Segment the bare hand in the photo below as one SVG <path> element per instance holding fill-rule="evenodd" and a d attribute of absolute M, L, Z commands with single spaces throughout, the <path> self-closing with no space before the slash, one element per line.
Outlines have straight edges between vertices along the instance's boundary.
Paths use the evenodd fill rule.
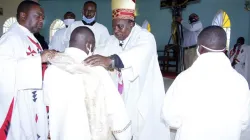
<path fill-rule="evenodd" d="M 84 60 L 84 62 L 86 65 L 95 66 L 101 66 L 105 68 L 107 68 L 111 65 L 112 61 L 109 57 L 105 57 L 100 55 L 93 55 L 89 57 Z"/>
<path fill-rule="evenodd" d="M 53 50 L 44 50 L 41 55 L 42 63 L 43 63 L 47 62 L 53 58 L 57 52 Z"/>
<path fill-rule="evenodd" d="M 176 19 L 175 19 L 177 22 L 181 23 L 182 19 L 183 21 L 182 17 L 176 17 Z"/>

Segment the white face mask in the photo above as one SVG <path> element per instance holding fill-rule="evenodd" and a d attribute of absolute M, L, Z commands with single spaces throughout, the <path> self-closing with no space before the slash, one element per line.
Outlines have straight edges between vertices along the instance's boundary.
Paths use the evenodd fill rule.
<path fill-rule="evenodd" d="M 73 22 L 74 24 L 75 19 L 65 19 L 64 22 L 65 25 L 70 26 Z"/>
<path fill-rule="evenodd" d="M 91 43 L 89 49 L 86 44 L 86 46 L 88 51 L 87 57 L 94 55 L 93 54 L 92 50 L 91 52 L 92 46 L 92 45 Z"/>
<path fill-rule="evenodd" d="M 201 55 L 199 51 L 199 45 L 196 50 L 197 56 L 199 57 Z"/>
<path fill-rule="evenodd" d="M 205 49 L 210 51 L 213 52 L 224 52 L 226 48 L 225 48 L 221 50 L 215 50 L 207 47 L 203 45 L 199 45 L 196 50 L 198 56 L 200 56 L 201 55 L 199 51 L 199 47 L 201 47 L 205 48 Z"/>

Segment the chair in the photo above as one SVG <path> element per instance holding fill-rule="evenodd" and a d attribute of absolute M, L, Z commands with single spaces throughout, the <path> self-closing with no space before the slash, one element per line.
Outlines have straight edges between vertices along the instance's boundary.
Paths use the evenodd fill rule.
<path fill-rule="evenodd" d="M 170 69 L 168 68 L 172 67 L 175 68 L 175 73 L 178 73 L 179 56 L 179 52 L 180 48 L 179 45 L 171 44 L 167 45 L 166 44 L 164 51 L 157 51 L 159 52 L 163 52 L 163 56 L 159 56 L 158 59 L 160 67 L 162 72 L 172 72 L 168 70 Z"/>

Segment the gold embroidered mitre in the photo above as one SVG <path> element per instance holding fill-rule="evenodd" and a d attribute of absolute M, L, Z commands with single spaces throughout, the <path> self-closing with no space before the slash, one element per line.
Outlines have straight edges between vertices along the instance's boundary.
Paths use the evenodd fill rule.
<path fill-rule="evenodd" d="M 112 0 L 112 15 L 113 19 L 127 19 L 134 20 L 135 14 L 136 0 Z"/>

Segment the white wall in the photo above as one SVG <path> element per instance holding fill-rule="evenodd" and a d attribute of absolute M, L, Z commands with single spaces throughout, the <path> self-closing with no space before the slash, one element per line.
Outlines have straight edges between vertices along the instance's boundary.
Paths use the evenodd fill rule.
<path fill-rule="evenodd" d="M 17 7 L 22 0 L 0 0 L 0 4 L 2 8 L 3 6 L 3 16 L 0 16 L 0 36 L 2 35 L 3 31 L 3 25 L 6 20 L 10 17 L 16 16 L 16 13 Z"/>

